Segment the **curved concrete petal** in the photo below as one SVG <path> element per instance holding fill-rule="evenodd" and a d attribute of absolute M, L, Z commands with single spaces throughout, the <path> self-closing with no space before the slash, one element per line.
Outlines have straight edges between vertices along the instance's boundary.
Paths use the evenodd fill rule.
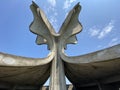
<path fill-rule="evenodd" d="M 8 54 L 2 53 L 0 53 L 0 66 L 38 66 L 42 65 L 40 66 L 47 64 L 51 62 L 54 57 L 54 52 L 52 52 L 47 56 L 49 57 L 43 58 L 30 58 L 18 56 Z"/>
<path fill-rule="evenodd" d="M 120 44 L 115 46 L 114 46 L 103 50 L 92 53 L 85 55 L 74 57 L 68 57 L 64 55 L 62 55 L 62 58 L 64 62 L 65 67 L 65 71 L 66 75 L 71 82 L 76 85 L 82 86 L 93 85 L 97 84 L 98 82 L 105 83 L 111 83 L 115 82 L 120 81 L 120 73 L 117 71 L 120 71 Z"/>
<path fill-rule="evenodd" d="M 4 83 L 16 85 L 43 85 L 50 75 L 51 63 L 52 60 L 54 56 L 52 53 L 46 58 L 39 59 L 22 57 L 18 56 L 11 55 L 3 53 L 0 53 L 0 83 Z"/>

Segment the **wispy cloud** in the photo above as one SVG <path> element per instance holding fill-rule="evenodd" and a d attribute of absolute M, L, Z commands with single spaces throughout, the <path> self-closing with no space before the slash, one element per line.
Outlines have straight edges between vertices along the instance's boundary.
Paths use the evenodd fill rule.
<path fill-rule="evenodd" d="M 100 49 L 101 47 L 101 49 L 113 46 L 119 44 L 120 44 L 120 38 L 119 37 L 115 37 L 113 38 L 107 43 L 103 45 L 99 45 L 96 47 Z"/>
<path fill-rule="evenodd" d="M 94 27 L 89 29 L 89 33 L 91 37 L 98 37 L 96 38 L 101 39 L 108 35 L 113 29 L 114 27 L 114 22 L 112 21 L 110 21 L 106 26 L 101 29 L 100 28 L 96 28 L 94 25 Z"/>
<path fill-rule="evenodd" d="M 93 28 L 90 28 L 89 33 L 92 37 L 97 36 L 99 33 L 100 31 L 101 30 L 95 27 L 91 27 Z"/>
<path fill-rule="evenodd" d="M 104 37 L 112 31 L 114 26 L 113 24 L 114 24 L 112 20 L 107 26 L 103 28 L 98 37 L 100 39 L 104 38 Z"/>
<path fill-rule="evenodd" d="M 63 9 L 66 9 L 70 7 L 72 3 L 76 1 L 77 0 L 65 0 L 64 4 Z"/>
<path fill-rule="evenodd" d="M 112 46 L 116 45 L 120 43 L 120 39 L 116 37 L 117 38 L 113 38 L 108 44 L 109 47 Z"/>
<path fill-rule="evenodd" d="M 56 14 L 55 12 L 53 16 L 50 16 L 49 21 L 50 19 L 50 22 L 53 26 L 55 29 L 56 31 L 58 27 L 57 22 L 57 20 L 55 14 Z"/>
<path fill-rule="evenodd" d="M 56 5 L 56 0 L 48 0 L 48 1 L 54 8 Z"/>
<path fill-rule="evenodd" d="M 57 10 L 54 6 L 54 4 L 52 7 L 52 4 L 50 6 L 46 6 L 45 8 L 47 16 L 48 16 L 48 20 L 49 20 L 51 24 L 55 29 L 56 30 L 58 26 L 57 23 L 58 22 L 57 19 L 58 14 Z M 55 1 L 56 4 L 56 1 L 55 0 L 47 0 L 50 1 L 51 4 L 53 2 L 51 1 Z"/>

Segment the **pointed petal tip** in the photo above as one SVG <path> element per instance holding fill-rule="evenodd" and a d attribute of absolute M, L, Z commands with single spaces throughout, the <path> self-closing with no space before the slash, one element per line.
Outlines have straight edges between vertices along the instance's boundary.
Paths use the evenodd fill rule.
<path fill-rule="evenodd" d="M 79 2 L 74 6 L 80 6 L 80 2 Z"/>
<path fill-rule="evenodd" d="M 74 9 L 81 9 L 81 6 L 79 1 L 74 7 Z"/>
<path fill-rule="evenodd" d="M 36 6 L 34 7 L 39 7 L 33 0 L 31 5 Z"/>

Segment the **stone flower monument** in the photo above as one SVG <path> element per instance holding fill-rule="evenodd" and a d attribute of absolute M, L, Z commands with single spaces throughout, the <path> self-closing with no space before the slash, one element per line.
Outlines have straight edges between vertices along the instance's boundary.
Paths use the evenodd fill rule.
<path fill-rule="evenodd" d="M 102 50 L 88 54 L 80 56 L 78 56 L 70 57 L 65 54 L 64 50 L 67 49 L 66 46 L 68 44 L 74 44 L 77 42 L 76 35 L 77 34 L 82 31 L 82 26 L 79 21 L 78 18 L 81 8 L 82 7 L 78 4 L 73 7 L 73 9 L 69 12 L 58 33 L 56 33 L 52 26 L 46 17 L 43 11 L 33 2 L 30 7 L 32 11 L 34 18 L 33 22 L 30 25 L 30 31 L 37 35 L 36 43 L 39 45 L 43 44 L 47 44 L 50 51 L 49 55 L 45 58 L 29 58 L 11 55 L 3 53 L 0 53 L 0 90 L 119 90 L 120 74 L 120 45 L 118 45 Z M 49 87 L 43 87 L 43 85 L 48 79 L 49 77 L 50 79 Z M 72 84 L 73 85 L 66 85 L 65 76 L 69 79 Z"/>

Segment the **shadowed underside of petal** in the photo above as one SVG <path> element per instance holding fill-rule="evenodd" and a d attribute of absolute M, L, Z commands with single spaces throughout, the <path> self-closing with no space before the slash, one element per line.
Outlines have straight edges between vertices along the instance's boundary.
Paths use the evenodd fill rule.
<path fill-rule="evenodd" d="M 47 57 L 48 58 L 43 58 L 39 59 L 22 57 L 18 56 L 10 55 L 11 54 L 0 53 L 0 83 L 5 83 L 11 85 L 9 84 L 17 85 L 15 84 L 22 85 L 30 85 L 37 86 L 35 85 L 39 86 L 44 84 L 50 75 L 50 71 L 51 61 L 53 58 L 53 56 L 52 55 Z"/>
<path fill-rule="evenodd" d="M 115 46 L 114 46 L 103 50 L 88 54 L 74 57 L 62 56 L 62 58 L 64 62 L 65 68 L 65 72 L 68 79 L 75 85 L 80 87 L 81 86 L 92 86 L 97 84 L 98 82 L 96 81 L 100 80 L 98 81 L 104 84 L 107 84 L 116 82 L 120 81 L 120 74 L 117 72 L 120 71 L 120 44 Z"/>

